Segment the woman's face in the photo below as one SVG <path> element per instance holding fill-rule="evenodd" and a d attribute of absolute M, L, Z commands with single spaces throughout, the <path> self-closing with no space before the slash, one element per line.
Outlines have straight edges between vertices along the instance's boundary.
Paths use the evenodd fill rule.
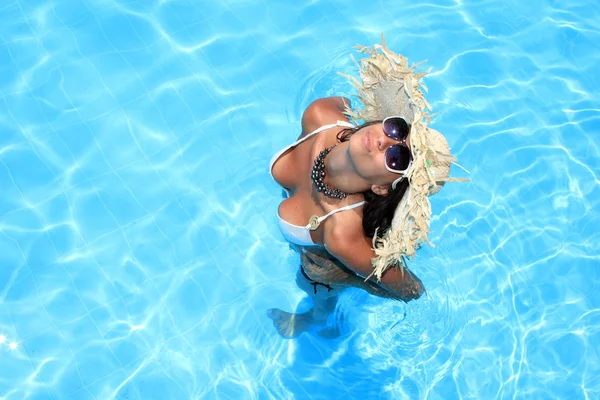
<path fill-rule="evenodd" d="M 391 172 L 386 168 L 385 161 L 385 155 L 388 148 L 401 142 L 388 137 L 383 131 L 381 122 L 380 123 L 364 127 L 351 136 L 349 147 L 349 154 L 358 174 L 367 181 L 373 185 L 389 185 L 399 177 L 399 174 Z M 410 134 L 406 140 L 406 145 L 410 147 Z"/>

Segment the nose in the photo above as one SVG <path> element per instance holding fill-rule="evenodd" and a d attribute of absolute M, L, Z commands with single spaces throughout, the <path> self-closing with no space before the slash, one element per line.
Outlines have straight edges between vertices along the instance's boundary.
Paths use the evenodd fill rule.
<path fill-rule="evenodd" d="M 382 133 L 382 134 L 378 141 L 379 149 L 379 150 L 383 151 L 388 149 L 389 147 L 402 142 L 393 139 L 389 137 L 384 133 Z"/>

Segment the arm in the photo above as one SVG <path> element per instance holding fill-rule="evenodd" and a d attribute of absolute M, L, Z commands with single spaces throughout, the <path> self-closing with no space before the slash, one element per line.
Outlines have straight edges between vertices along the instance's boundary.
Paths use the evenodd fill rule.
<path fill-rule="evenodd" d="M 332 285 L 350 286 L 361 289 L 372 295 L 384 298 L 398 299 L 398 296 L 392 293 L 370 280 L 365 282 L 365 280 L 350 270 L 337 259 L 325 251 L 322 253 L 317 250 L 310 248 L 303 248 L 300 254 L 303 268 L 309 274 L 310 278 L 320 282 Z"/>
<path fill-rule="evenodd" d="M 328 251 L 348 268 L 357 274 L 363 276 L 368 276 L 374 271 L 370 260 L 376 256 L 371 247 L 371 243 L 370 239 L 361 234 L 352 235 L 347 233 L 339 234 L 326 234 L 325 244 Z M 375 276 L 370 278 L 371 282 L 380 286 L 385 289 L 393 295 L 407 302 L 411 300 L 419 298 L 425 290 L 422 282 L 413 273 L 406 269 L 391 267 L 382 276 L 381 281 L 377 281 Z"/>

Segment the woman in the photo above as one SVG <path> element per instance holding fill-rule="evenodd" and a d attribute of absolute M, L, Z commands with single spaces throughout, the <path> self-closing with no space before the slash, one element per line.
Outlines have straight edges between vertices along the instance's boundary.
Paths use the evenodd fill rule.
<path fill-rule="evenodd" d="M 280 151 L 272 160 L 270 170 L 273 177 L 289 195 L 279 206 L 278 217 L 282 233 L 301 253 L 302 265 L 296 282 L 315 299 L 315 307 L 304 314 L 292 314 L 276 309 L 270 310 L 269 315 L 282 335 L 292 337 L 314 325 L 323 324 L 334 307 L 339 290 L 350 285 L 360 287 L 375 295 L 397 298 L 407 301 L 420 297 L 424 290 L 421 281 L 406 268 L 405 258 L 414 257 L 416 250 L 427 240 L 431 211 L 428 196 L 438 192 L 446 181 L 465 181 L 448 177 L 451 163 L 455 161 L 443 136 L 427 126 L 429 107 L 420 89 L 420 80 L 425 74 L 415 74 L 405 58 L 390 51 L 383 41 L 383 46 L 363 47 L 360 51 L 371 55 L 362 61 L 360 74 L 363 82 L 351 78 L 359 93 L 363 109 L 352 110 L 348 99 L 340 97 L 320 98 L 308 106 L 302 117 L 302 133 L 296 142 Z M 353 125 L 346 116 L 367 122 L 358 126 Z"/>
<path fill-rule="evenodd" d="M 355 274 L 355 279 L 348 273 L 349 286 L 358 286 L 380 296 L 399 297 L 406 301 L 418 298 L 424 291 L 421 281 L 408 271 L 396 268 L 386 269 L 378 283 L 382 290 L 374 284 L 364 285 L 360 276 L 367 277 L 373 273 L 372 260 L 376 255 L 371 247 L 376 230 L 384 233 L 391 224 L 396 208 L 408 186 L 407 180 L 398 181 L 411 162 L 409 125 L 402 117 L 394 117 L 381 121 L 373 121 L 354 128 L 343 113 L 349 103 L 348 99 L 340 97 L 317 99 L 305 111 L 302 118 L 302 132 L 298 141 L 277 154 L 271 162 L 272 177 L 288 192 L 289 197 L 280 204 L 278 212 L 281 230 L 285 237 L 302 251 L 307 247 L 313 262 L 317 256 L 320 266 L 327 262 L 329 253 Z M 315 308 L 308 313 L 300 315 L 271 310 L 270 314 L 283 336 L 294 336 L 311 325 L 323 323 L 335 304 L 336 296 L 342 288 L 320 283 L 310 277 L 301 268 L 297 283 L 315 299 Z M 325 217 L 308 228 L 312 216 Z"/>

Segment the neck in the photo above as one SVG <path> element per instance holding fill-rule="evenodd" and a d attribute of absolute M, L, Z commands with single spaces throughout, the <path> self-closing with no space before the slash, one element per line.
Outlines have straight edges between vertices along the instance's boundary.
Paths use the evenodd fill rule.
<path fill-rule="evenodd" d="M 370 185 L 362 178 L 358 175 L 356 169 L 349 151 L 349 142 L 343 142 L 332 149 L 325 159 L 326 182 L 330 186 L 347 193 L 352 193 L 363 192 L 370 189 Z"/>

